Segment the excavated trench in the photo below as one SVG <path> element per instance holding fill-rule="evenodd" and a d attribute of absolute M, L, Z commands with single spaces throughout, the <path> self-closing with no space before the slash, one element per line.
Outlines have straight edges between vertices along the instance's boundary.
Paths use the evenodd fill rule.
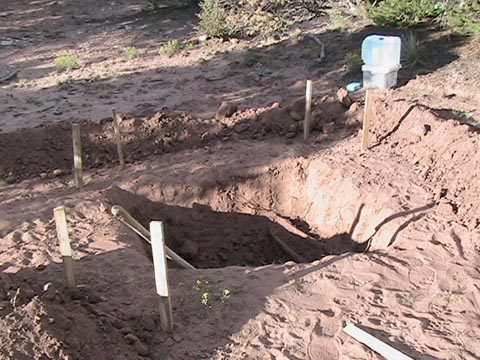
<path fill-rule="evenodd" d="M 351 181 L 323 162 L 297 163 L 279 164 L 278 171 L 267 171 L 253 176 L 247 171 L 230 175 L 237 181 L 228 185 L 220 185 L 201 191 L 187 184 L 177 184 L 173 193 L 171 187 L 161 182 L 138 187 L 134 193 L 114 186 L 106 194 L 111 204 L 121 205 L 148 229 L 150 221 L 156 220 L 164 223 L 167 245 L 197 268 L 219 268 L 229 266 L 248 266 L 253 267 L 290 261 L 309 262 L 331 255 L 338 255 L 349 252 L 360 252 L 387 248 L 405 223 L 408 212 L 396 212 L 391 199 L 368 189 L 364 190 L 354 186 Z M 148 255 L 151 246 L 139 239 Z M 217 176 L 213 171 L 207 176 Z"/>

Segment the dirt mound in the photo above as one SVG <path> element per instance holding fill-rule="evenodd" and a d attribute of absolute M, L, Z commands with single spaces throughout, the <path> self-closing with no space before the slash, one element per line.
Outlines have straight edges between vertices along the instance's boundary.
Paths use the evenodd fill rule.
<path fill-rule="evenodd" d="M 480 198 L 480 136 L 479 129 L 470 125 L 463 124 L 456 120 L 438 117 L 430 108 L 421 105 L 403 102 L 396 102 L 389 105 L 385 102 L 377 105 L 378 116 L 381 120 L 376 123 L 374 128 L 377 144 L 373 150 L 387 152 L 394 158 L 409 165 L 418 178 L 418 183 L 428 187 L 434 200 L 440 203 L 442 215 L 465 225 L 471 230 L 480 228 L 480 207 L 476 199 Z"/>
<path fill-rule="evenodd" d="M 125 114 L 121 123 L 127 163 L 137 162 L 152 154 L 158 155 L 210 145 L 215 142 L 233 139 L 252 139 L 261 140 L 268 136 L 284 135 L 290 138 L 300 134 L 302 130 L 302 124 L 293 120 L 285 109 L 267 108 L 241 110 L 229 118 L 217 119 L 201 119 L 185 114 L 173 114 L 157 113 L 153 116 L 135 117 Z M 71 172 L 73 161 L 71 134 L 71 124 L 64 122 L 57 123 L 22 129 L 9 133 L 0 133 L 0 150 L 2 154 L 2 161 L 0 165 L 0 177 L 11 183 L 38 176 L 45 178 L 57 176 Z M 118 162 L 112 121 L 105 121 L 100 124 L 85 120 L 81 123 L 83 162 L 85 169 L 93 169 L 116 164 Z M 321 104 L 317 111 L 321 116 L 336 117 L 341 128 L 345 125 L 346 116 L 341 116 L 346 111 L 336 107 L 333 112 L 329 107 Z M 353 113 L 347 116 L 357 117 Z M 320 124 L 317 128 L 322 129 Z"/>

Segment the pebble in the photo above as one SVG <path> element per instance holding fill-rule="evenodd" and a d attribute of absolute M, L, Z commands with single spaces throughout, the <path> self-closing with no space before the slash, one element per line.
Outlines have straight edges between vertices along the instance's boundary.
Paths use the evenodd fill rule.
<path fill-rule="evenodd" d="M 217 111 L 215 117 L 218 120 L 225 118 L 229 118 L 238 110 L 238 106 L 235 104 L 231 103 L 227 101 L 223 101 Z"/>
<path fill-rule="evenodd" d="M 141 325 L 143 328 L 144 329 L 148 331 L 154 331 L 156 328 L 156 324 L 152 317 L 150 316 L 144 316 L 141 321 Z"/>
<path fill-rule="evenodd" d="M 135 344 L 135 349 L 140 356 L 145 357 L 150 355 L 150 352 L 147 346 L 146 346 L 142 343 L 139 341 L 138 340 Z"/>
<path fill-rule="evenodd" d="M 64 171 L 61 169 L 57 169 L 53 170 L 53 175 L 56 176 L 60 176 L 64 174 Z"/>
<path fill-rule="evenodd" d="M 334 122 L 330 122 L 323 125 L 323 133 L 327 134 L 331 134 L 334 133 L 335 128 L 335 124 Z"/>
<path fill-rule="evenodd" d="M 44 292 L 43 299 L 48 300 L 54 300 L 54 299 L 56 295 L 56 290 L 52 283 L 50 282 L 49 282 L 45 284 L 43 288 Z"/>
<path fill-rule="evenodd" d="M 140 341 L 134 334 L 130 333 L 128 333 L 125 337 L 126 341 L 131 344 L 138 342 L 140 342 Z"/>

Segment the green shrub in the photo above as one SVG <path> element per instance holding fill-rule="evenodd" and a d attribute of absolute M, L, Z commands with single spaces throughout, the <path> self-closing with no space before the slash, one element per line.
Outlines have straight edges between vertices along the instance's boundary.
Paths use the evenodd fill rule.
<path fill-rule="evenodd" d="M 0 187 L 3 187 L 7 185 L 8 184 L 7 181 L 1 178 L 0 179 Z"/>
<path fill-rule="evenodd" d="M 446 26 L 453 29 L 457 32 L 463 35 L 474 34 L 480 34 L 480 2 L 473 0 L 463 3 L 459 3 L 454 5 L 446 11 L 443 20 Z"/>
<path fill-rule="evenodd" d="M 375 5 L 371 6 L 370 11 L 370 15 L 375 24 L 382 26 L 397 27 L 411 27 L 427 23 L 442 14 L 444 10 L 444 5 L 434 0 L 385 0 Z"/>
<path fill-rule="evenodd" d="M 129 60 L 133 60 L 138 58 L 139 56 L 140 58 L 140 54 L 137 48 L 133 46 L 126 48 L 124 53 L 125 57 Z"/>
<path fill-rule="evenodd" d="M 73 55 L 69 54 L 62 54 L 57 57 L 55 61 L 55 66 L 56 64 L 57 71 L 61 72 L 68 71 L 75 69 L 79 67 L 79 64 L 77 60 Z"/>
<path fill-rule="evenodd" d="M 348 53 L 347 53 L 345 58 L 347 67 L 349 73 L 353 74 L 357 74 L 361 72 L 363 63 L 363 61 L 359 53 L 350 52 Z"/>
<path fill-rule="evenodd" d="M 166 44 L 160 49 L 160 53 L 165 56 L 169 58 L 173 56 L 180 51 L 181 47 L 181 41 L 177 39 L 170 41 Z"/>
<path fill-rule="evenodd" d="M 201 33 L 210 37 L 227 37 L 232 35 L 233 31 L 228 22 L 227 23 L 228 14 L 226 10 L 222 5 L 221 0 L 205 0 L 200 4 L 201 10 L 198 16 L 200 20 L 199 27 L 198 29 Z"/>

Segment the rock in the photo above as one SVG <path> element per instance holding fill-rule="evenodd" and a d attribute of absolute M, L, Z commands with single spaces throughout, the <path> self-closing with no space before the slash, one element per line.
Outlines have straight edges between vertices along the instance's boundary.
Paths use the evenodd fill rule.
<path fill-rule="evenodd" d="M 12 40 L 1 40 L 0 42 L 0 46 L 10 46 L 14 45 L 14 41 Z"/>
<path fill-rule="evenodd" d="M 102 302 L 102 298 L 99 296 L 95 294 L 89 294 L 86 299 L 88 303 L 92 304 L 96 304 L 100 302 Z"/>
<path fill-rule="evenodd" d="M 444 216 L 448 216 L 449 217 L 454 215 L 454 208 L 452 204 L 445 202 L 441 202 L 437 207 L 437 209 L 438 213 Z"/>
<path fill-rule="evenodd" d="M 275 109 L 276 108 L 282 108 L 283 106 L 281 102 L 276 102 L 272 104 L 271 107 L 271 108 Z"/>
<path fill-rule="evenodd" d="M 133 334 L 131 333 L 128 333 L 125 337 L 126 341 L 130 344 L 133 344 L 139 342 L 141 341 Z"/>
<path fill-rule="evenodd" d="M 63 175 L 64 173 L 65 172 L 61 169 L 56 169 L 54 170 L 53 171 L 53 175 L 58 177 L 59 176 Z"/>
<path fill-rule="evenodd" d="M 57 292 L 55 288 L 51 282 L 49 282 L 44 285 L 43 290 L 44 290 L 43 299 L 48 300 L 54 300 L 55 297 Z"/>
<path fill-rule="evenodd" d="M 287 139 L 288 138 L 293 138 L 297 135 L 296 134 L 295 132 L 290 132 L 285 135 Z"/>
<path fill-rule="evenodd" d="M 347 90 L 346 89 L 342 87 L 337 92 L 337 99 L 346 109 L 350 108 L 352 101 Z"/>
<path fill-rule="evenodd" d="M 231 103 L 227 101 L 223 101 L 225 102 L 222 102 L 219 108 L 216 113 L 215 118 L 218 120 L 225 118 L 229 118 L 238 110 L 238 106 L 235 104 Z"/>
<path fill-rule="evenodd" d="M 198 251 L 199 247 L 197 243 L 193 241 L 186 239 L 180 251 L 181 254 L 188 258 L 195 258 L 198 253 Z"/>
<path fill-rule="evenodd" d="M 208 40 L 208 36 L 206 35 L 202 35 L 198 37 L 198 41 L 200 42 L 204 42 Z"/>
<path fill-rule="evenodd" d="M 154 331 L 156 328 L 156 324 L 152 317 L 150 316 L 144 316 L 141 321 L 141 325 L 143 328 L 144 329 L 148 331 Z"/>
<path fill-rule="evenodd" d="M 296 121 L 301 121 L 304 119 L 305 115 L 305 99 L 303 98 L 295 101 L 286 108 L 291 118 Z"/>
<path fill-rule="evenodd" d="M 69 294 L 71 299 L 74 300 L 81 300 L 83 297 L 81 292 L 77 289 L 71 289 L 73 290 L 69 290 Z"/>
<path fill-rule="evenodd" d="M 334 133 L 335 128 L 335 124 L 334 122 L 330 122 L 325 124 L 324 123 L 322 130 L 323 128 L 323 133 L 327 134 L 331 134 Z"/>
<path fill-rule="evenodd" d="M 145 357 L 149 356 L 150 354 L 150 352 L 147 346 L 146 346 L 142 343 L 139 341 L 138 340 L 135 344 L 135 349 L 140 356 Z"/>
<path fill-rule="evenodd" d="M 43 178 L 47 178 L 48 174 L 47 176 L 47 173 L 43 172 L 41 173 L 40 174 L 40 178 L 45 179 Z"/>

